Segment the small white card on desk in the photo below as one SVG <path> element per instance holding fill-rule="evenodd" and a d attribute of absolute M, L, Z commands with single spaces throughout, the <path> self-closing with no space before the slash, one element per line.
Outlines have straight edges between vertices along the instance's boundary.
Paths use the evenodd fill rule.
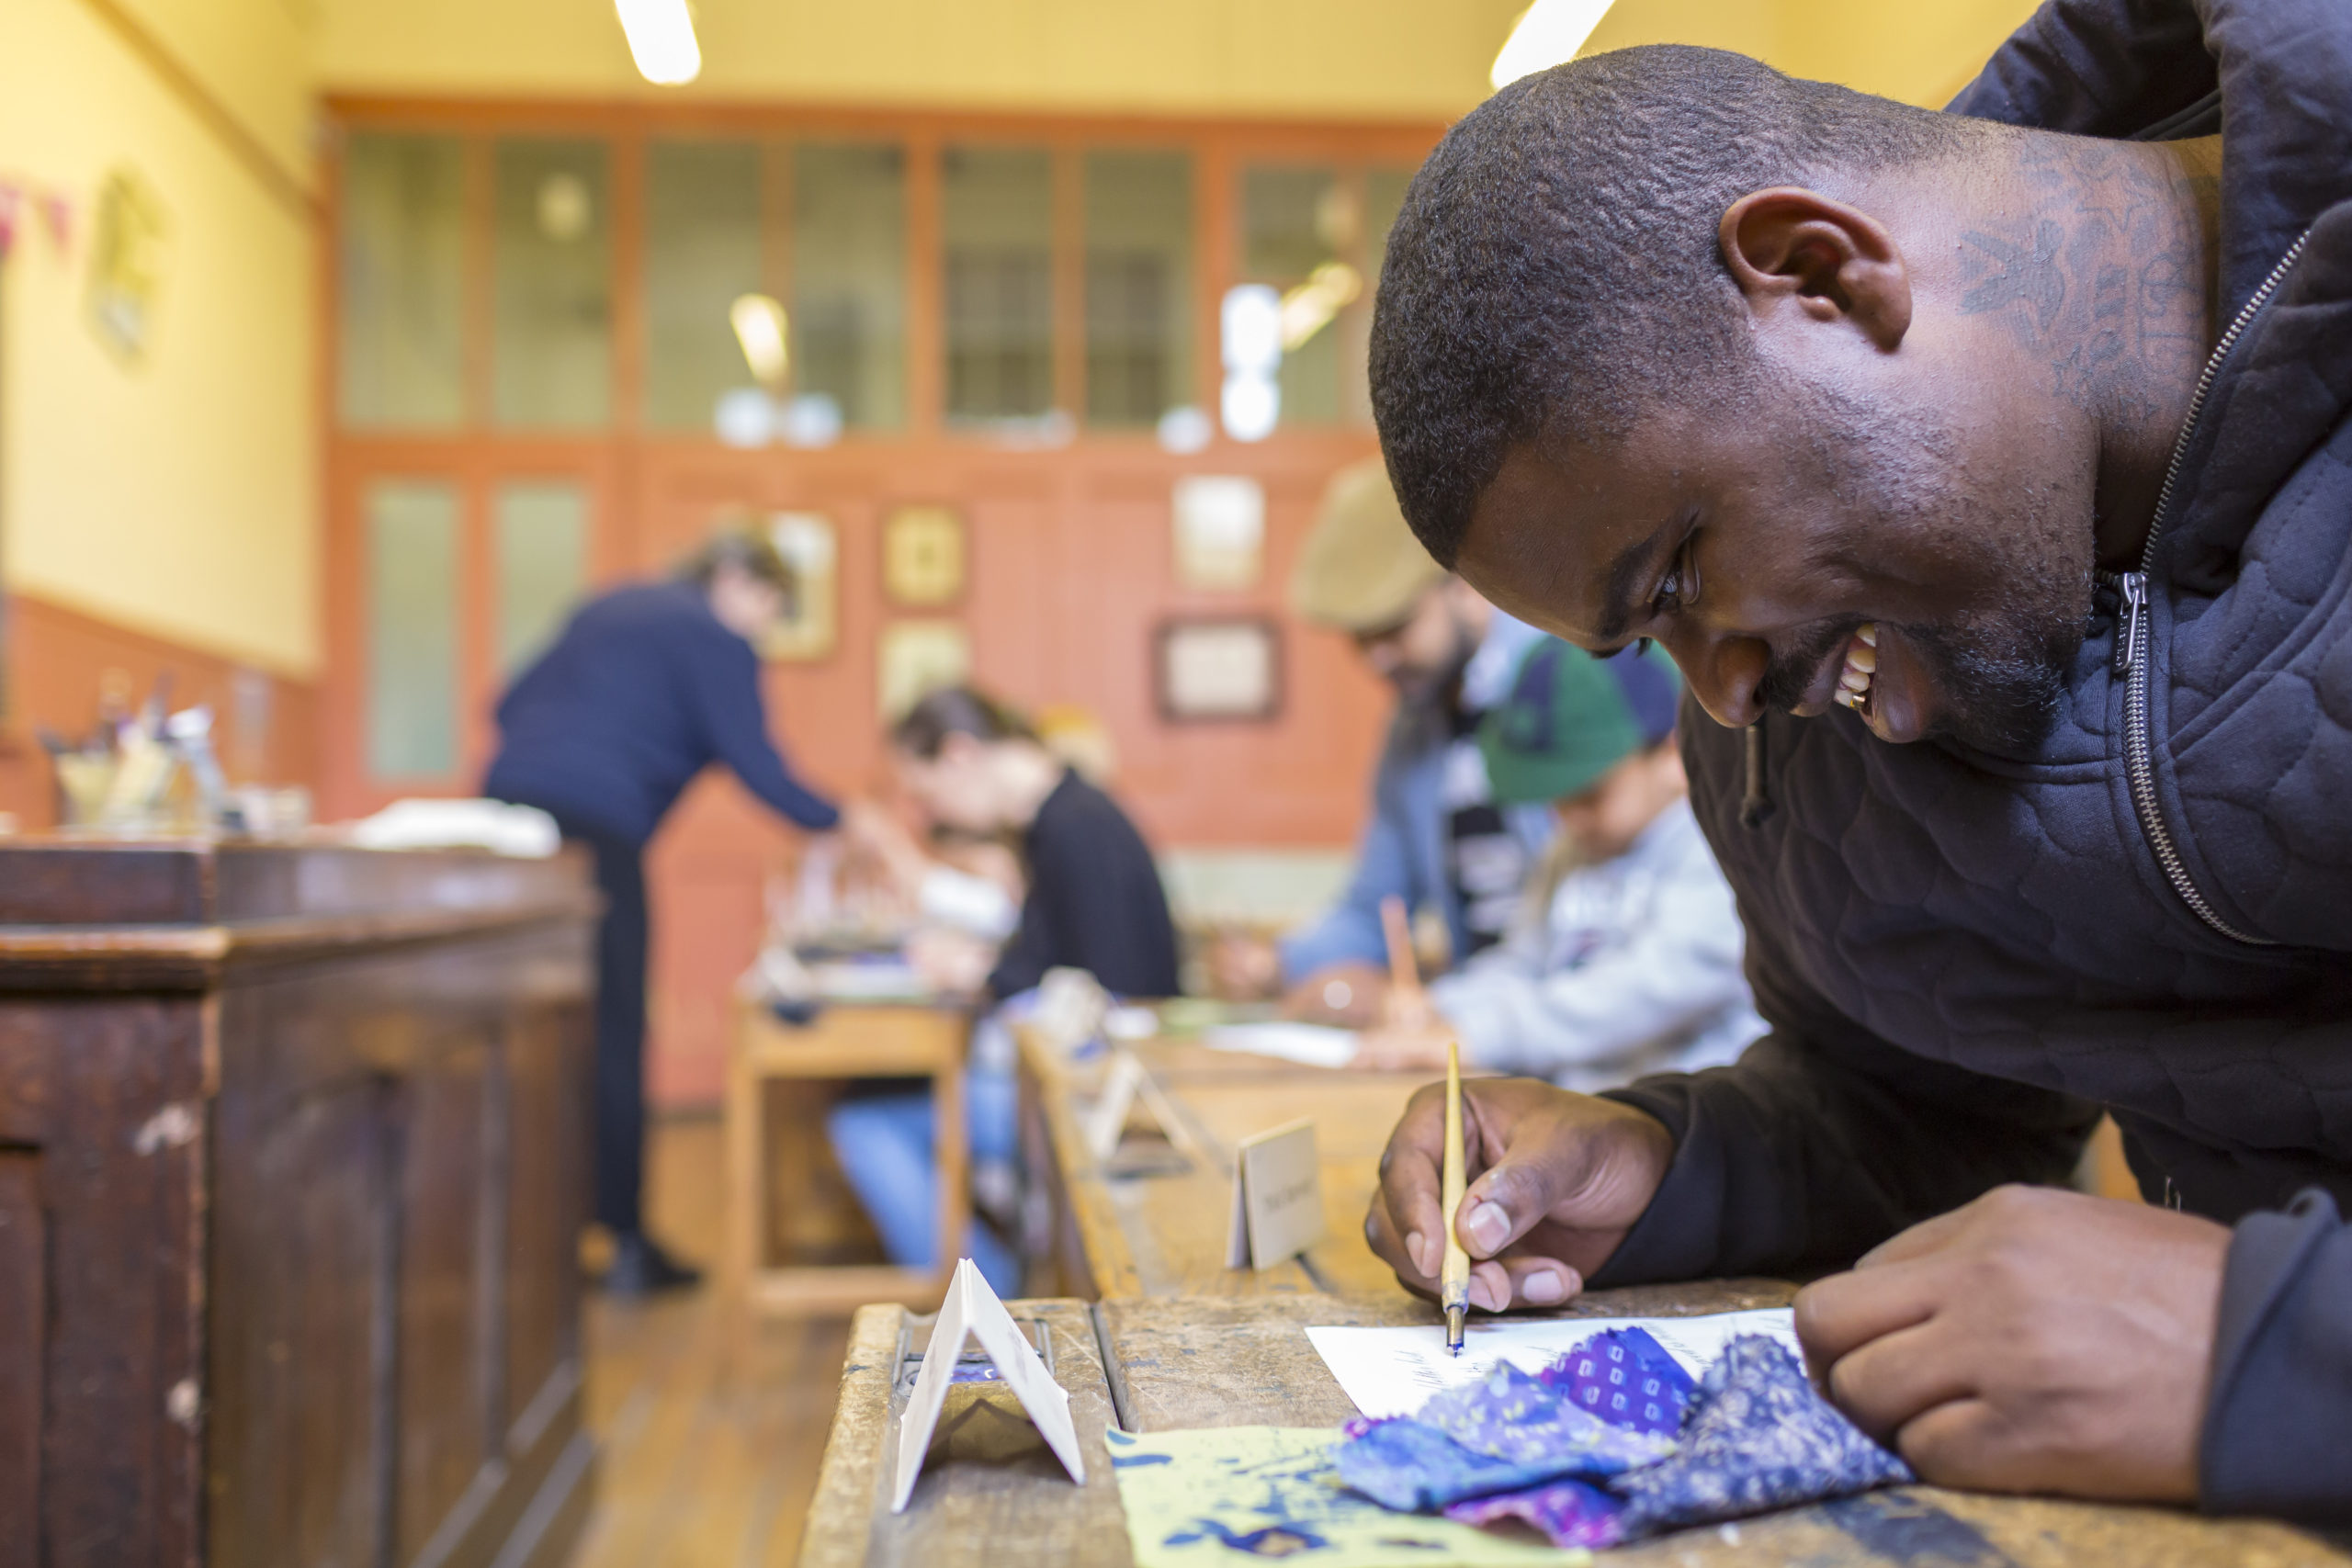
<path fill-rule="evenodd" d="M 1084 1483 L 1084 1465 L 1066 1391 L 1060 1386 L 970 1258 L 958 1263 L 936 1320 L 900 1426 L 892 1512 L 902 1513 L 909 1503 L 966 1342 L 977 1340 L 1074 1482 Z"/>
<path fill-rule="evenodd" d="M 1326 1227 L 1313 1123 L 1304 1120 L 1246 1139 L 1238 1150 L 1227 1267 L 1267 1269 L 1300 1253 L 1324 1237 Z"/>
<path fill-rule="evenodd" d="M 1090 1151 L 1099 1164 L 1114 1157 L 1138 1100 L 1173 1146 L 1183 1147 L 1186 1141 L 1177 1115 L 1139 1059 L 1132 1053 L 1122 1051 L 1115 1054 L 1102 1091 L 1083 1122 L 1082 1132 Z"/>

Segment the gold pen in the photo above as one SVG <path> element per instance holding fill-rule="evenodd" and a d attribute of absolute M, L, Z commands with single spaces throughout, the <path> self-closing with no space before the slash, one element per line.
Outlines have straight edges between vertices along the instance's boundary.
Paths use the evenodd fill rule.
<path fill-rule="evenodd" d="M 1458 1237 L 1458 1214 L 1465 1187 L 1459 1051 L 1458 1041 L 1449 1042 L 1442 1196 L 1444 1228 L 1442 1261 L 1440 1280 L 1440 1301 L 1445 1314 L 1448 1349 L 1458 1357 L 1464 1348 L 1471 1262 Z"/>

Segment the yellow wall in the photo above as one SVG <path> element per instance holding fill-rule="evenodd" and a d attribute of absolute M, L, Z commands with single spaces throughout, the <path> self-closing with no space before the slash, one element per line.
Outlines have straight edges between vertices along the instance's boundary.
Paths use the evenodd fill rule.
<path fill-rule="evenodd" d="M 380 93 L 802 98 L 932 105 L 1185 113 L 1451 119 L 1484 98 L 1492 58 L 1526 0 L 1194 0 L 1189 4 L 1075 0 L 696 0 L 697 29 L 706 61 L 703 78 L 684 90 L 650 88 L 636 76 L 607 0 L 320 0 L 314 68 L 325 90 Z M 2033 6 L 2025 0 L 1620 0 L 1589 44 L 1589 52 L 1651 40 L 1703 43 L 1754 53 L 1784 69 L 1922 103 L 1941 103 Z M 201 0 L 141 0 L 148 6 L 193 6 Z"/>
<path fill-rule="evenodd" d="M 1524 0 L 696 0 L 705 73 L 684 95 L 720 98 L 774 96 L 927 105 L 1295 116 L 1451 118 L 1483 98 L 1493 54 Z M 322 0 L 316 54 L 319 81 L 331 91 L 659 96 L 637 79 L 608 0 Z"/>
<path fill-rule="evenodd" d="M 65 192 L 77 219 L 67 250 L 28 216 L 1 276 L 0 542 L 8 585 L 142 632 L 300 676 L 319 665 L 312 225 L 190 109 L 85 0 L 6 0 L 0 6 L 0 176 Z M 303 44 L 286 0 L 201 0 L 213 30 L 192 28 L 200 0 L 135 0 L 201 45 L 187 62 L 266 147 L 299 156 L 306 85 L 298 68 Z M 144 363 L 125 367 L 103 348 L 84 316 L 95 197 L 109 170 L 130 164 L 159 196 L 171 225 L 153 349 Z"/>
<path fill-rule="evenodd" d="M 2036 0 L 1910 0 L 1906 5 L 1880 0 L 1619 0 L 1586 43 L 1586 54 L 1656 41 L 1702 44 L 1747 52 L 1792 74 L 1829 81 L 1928 107 L 1939 107 L 1976 74 L 1986 56 L 2035 9 Z"/>

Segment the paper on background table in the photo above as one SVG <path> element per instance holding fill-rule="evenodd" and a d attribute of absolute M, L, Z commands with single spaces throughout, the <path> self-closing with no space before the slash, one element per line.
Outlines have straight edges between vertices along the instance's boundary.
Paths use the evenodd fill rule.
<path fill-rule="evenodd" d="M 1732 1338 L 1750 1333 L 1774 1337 L 1800 1355 L 1789 1307 L 1691 1316 L 1473 1320 L 1460 1358 L 1448 1353 L 1443 1325 L 1379 1327 L 1309 1326 L 1306 1333 L 1345 1393 L 1367 1418 L 1413 1415 L 1430 1395 L 1476 1381 L 1505 1360 L 1532 1374 L 1603 1330 L 1639 1327 L 1650 1333 L 1695 1379 Z"/>
<path fill-rule="evenodd" d="M 1318 1568 L 1397 1568 L 1442 1564 L 1459 1568 L 1513 1568 L 1521 1564 L 1589 1564 L 1591 1556 L 1434 1517 L 1395 1514 L 1338 1483 L 1329 1454 L 1342 1436 L 1338 1429 L 1239 1427 L 1145 1434 L 1105 1433 L 1136 1568 L 1187 1568 L 1193 1564 L 1250 1564 L 1293 1554 Z"/>
<path fill-rule="evenodd" d="M 1202 1044 L 1216 1050 L 1268 1056 L 1312 1066 L 1335 1068 L 1346 1066 L 1353 1058 L 1358 1038 L 1352 1031 L 1326 1026 L 1275 1021 L 1225 1025 L 1205 1030 L 1199 1038 Z"/>

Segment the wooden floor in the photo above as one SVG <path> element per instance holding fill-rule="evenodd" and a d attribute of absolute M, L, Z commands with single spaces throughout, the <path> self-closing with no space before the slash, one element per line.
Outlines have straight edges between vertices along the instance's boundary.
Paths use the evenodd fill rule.
<path fill-rule="evenodd" d="M 741 1344 L 731 1344 L 708 1291 L 697 1291 L 641 1306 L 617 1306 L 593 1295 L 587 1319 L 589 1415 L 603 1450 L 598 1500 L 572 1568 L 786 1568 L 793 1563 L 835 1401 L 847 1345 L 847 1319 L 762 1325 Z M 649 1228 L 689 1260 L 707 1268 L 719 1254 L 722 1168 L 719 1123 L 712 1119 L 657 1122 L 649 1144 Z"/>

